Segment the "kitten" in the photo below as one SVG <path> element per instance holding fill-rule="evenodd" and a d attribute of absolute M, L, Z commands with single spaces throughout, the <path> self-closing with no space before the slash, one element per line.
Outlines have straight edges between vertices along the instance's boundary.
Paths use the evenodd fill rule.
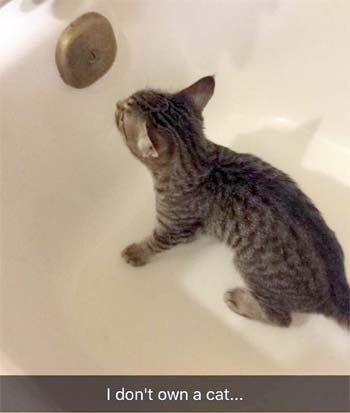
<path fill-rule="evenodd" d="M 230 309 L 245 317 L 281 326 L 290 326 L 292 312 L 314 312 L 333 317 L 341 324 L 349 328 L 350 320 L 350 290 L 345 276 L 343 252 L 335 236 L 311 201 L 286 174 L 253 155 L 238 153 L 207 140 L 204 134 L 202 112 L 213 94 L 215 85 L 214 78 L 209 76 L 174 94 L 153 90 L 142 90 L 123 101 L 117 103 L 116 119 L 118 127 L 132 154 L 146 166 L 153 176 L 156 199 L 157 225 L 152 234 L 142 241 L 128 246 L 121 254 L 129 264 L 136 266 L 145 265 L 153 255 L 181 243 L 191 242 L 201 233 L 211 234 L 235 250 L 235 263 L 248 288 L 234 288 L 225 293 L 224 298 Z"/>

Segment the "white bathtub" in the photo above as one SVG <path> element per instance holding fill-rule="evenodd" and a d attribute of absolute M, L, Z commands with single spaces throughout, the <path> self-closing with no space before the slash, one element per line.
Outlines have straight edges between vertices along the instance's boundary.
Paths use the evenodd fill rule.
<path fill-rule="evenodd" d="M 290 329 L 267 326 L 238 317 L 227 308 L 222 299 L 225 290 L 243 283 L 232 265 L 231 251 L 213 240 L 205 239 L 160 255 L 144 268 L 131 268 L 121 260 L 120 250 L 129 243 L 140 239 L 152 230 L 154 201 L 150 176 L 144 168 L 131 157 L 114 125 L 115 101 L 147 85 L 176 91 L 207 74 L 216 74 L 216 92 L 205 112 L 207 134 L 213 140 L 237 150 L 255 153 L 291 174 L 321 210 L 330 226 L 335 230 L 348 258 L 350 243 L 350 54 L 350 2 L 346 0 L 153 0 L 87 0 L 83 1 L 61 0 L 0 0 L 1 99 L 2 213 L 1 282 L 1 374 L 350 374 L 349 334 L 334 322 L 320 315 L 296 316 Z M 56 40 L 67 24 L 83 12 L 92 10 L 102 13 L 112 22 L 118 41 L 118 55 L 112 69 L 91 87 L 77 91 L 63 83 L 56 69 L 54 55 Z"/>

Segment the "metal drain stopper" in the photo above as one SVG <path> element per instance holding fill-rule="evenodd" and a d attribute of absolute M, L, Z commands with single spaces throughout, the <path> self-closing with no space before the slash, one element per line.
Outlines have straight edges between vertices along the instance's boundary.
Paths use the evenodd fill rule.
<path fill-rule="evenodd" d="M 58 40 L 56 50 L 56 63 L 60 74 L 65 83 L 76 88 L 83 88 L 89 86 L 105 74 L 112 65 L 115 59 L 117 50 L 117 45 L 114 33 L 111 25 L 105 17 L 95 12 L 90 12 L 80 16 L 75 20 L 63 31 Z"/>

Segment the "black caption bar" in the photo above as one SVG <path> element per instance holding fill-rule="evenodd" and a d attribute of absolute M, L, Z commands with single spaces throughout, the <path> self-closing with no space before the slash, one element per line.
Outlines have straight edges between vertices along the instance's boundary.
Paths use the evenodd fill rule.
<path fill-rule="evenodd" d="M 350 380 L 348 376 L 0 376 L 0 400 L 1 412 L 278 412 L 348 412 L 350 408 Z"/>

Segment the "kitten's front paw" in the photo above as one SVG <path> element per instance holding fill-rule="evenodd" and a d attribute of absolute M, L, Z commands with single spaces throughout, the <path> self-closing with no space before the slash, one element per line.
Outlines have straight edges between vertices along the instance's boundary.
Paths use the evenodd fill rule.
<path fill-rule="evenodd" d="M 148 253 L 142 245 L 134 243 L 128 246 L 123 250 L 121 254 L 125 261 L 129 264 L 135 266 L 142 266 L 146 264 L 149 260 L 149 255 Z"/>

